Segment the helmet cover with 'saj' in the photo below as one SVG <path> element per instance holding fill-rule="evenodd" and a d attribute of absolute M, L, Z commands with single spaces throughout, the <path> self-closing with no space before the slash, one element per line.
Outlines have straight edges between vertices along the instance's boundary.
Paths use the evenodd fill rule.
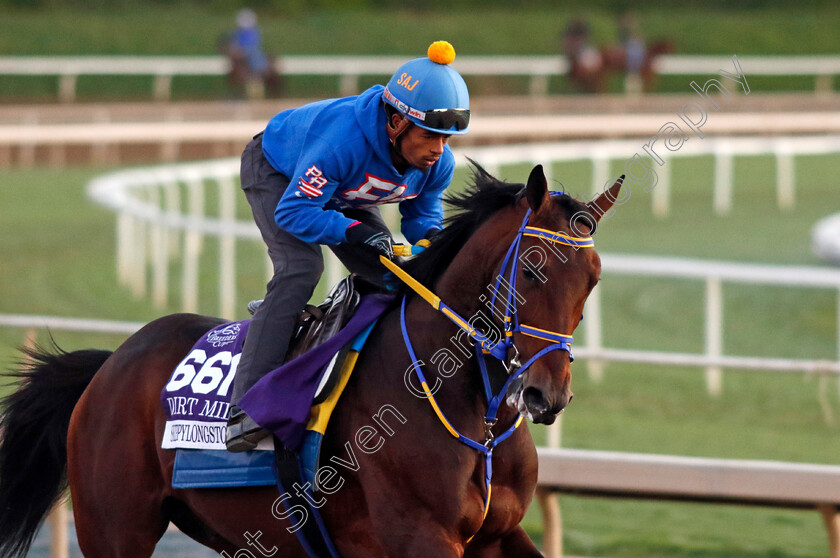
<path fill-rule="evenodd" d="M 437 41 L 428 48 L 428 57 L 411 60 L 402 65 L 395 73 L 388 83 L 383 94 L 384 100 L 410 119 L 415 124 L 423 128 L 442 134 L 464 134 L 468 132 L 469 116 L 469 93 L 465 82 L 458 72 L 448 66 L 455 58 L 454 48 L 447 41 Z"/>

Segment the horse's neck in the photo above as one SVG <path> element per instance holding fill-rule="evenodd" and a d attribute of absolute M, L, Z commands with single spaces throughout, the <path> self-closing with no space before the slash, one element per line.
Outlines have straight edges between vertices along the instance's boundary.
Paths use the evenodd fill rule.
<path fill-rule="evenodd" d="M 472 340 L 442 313 L 433 309 L 424 301 L 415 297 L 408 305 L 406 313 L 409 334 L 417 359 L 423 363 L 422 370 L 430 388 L 435 390 L 434 396 L 447 418 L 459 424 L 481 425 L 487 410 L 487 404 L 480 371 Z M 501 388 L 505 378 L 499 362 L 488 356 L 486 362 L 494 393 Z M 498 413 L 500 422 L 506 424 L 514 419 L 515 413 L 504 404 Z M 472 314 L 462 316 L 468 320 Z"/>
<path fill-rule="evenodd" d="M 426 363 L 423 370 L 431 387 L 438 383 L 441 387 L 435 396 L 447 412 L 484 418 L 487 408 L 487 402 L 473 342 L 469 336 L 440 311 L 435 310 L 419 298 L 414 298 L 407 308 L 407 321 L 417 357 Z M 492 321 L 492 312 L 480 301 L 487 300 L 493 286 L 492 271 L 482 275 L 475 270 L 487 268 L 487 261 L 500 261 L 507 247 L 498 242 L 489 242 L 484 247 L 468 245 L 435 285 L 437 295 L 463 318 L 481 329 Z M 506 378 L 504 370 L 496 359 L 488 356 L 485 361 L 494 393 L 502 387 Z M 504 405 L 499 410 L 499 420 L 505 423 L 513 420 L 516 413 Z"/>

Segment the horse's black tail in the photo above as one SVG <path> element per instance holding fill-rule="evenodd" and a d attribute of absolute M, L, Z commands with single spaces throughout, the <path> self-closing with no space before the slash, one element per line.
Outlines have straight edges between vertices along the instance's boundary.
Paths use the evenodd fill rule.
<path fill-rule="evenodd" d="M 96 372 L 110 355 L 109 351 L 87 350 L 64 352 L 56 346 L 53 352 L 39 348 L 22 350 L 30 361 L 22 364 L 20 370 L 9 375 L 21 379 L 20 387 L 0 402 L 2 409 L 0 416 L 0 539 L 0 557 L 24 558 L 43 518 L 63 494 L 67 486 L 67 439 L 70 417 L 75 406 Z"/>

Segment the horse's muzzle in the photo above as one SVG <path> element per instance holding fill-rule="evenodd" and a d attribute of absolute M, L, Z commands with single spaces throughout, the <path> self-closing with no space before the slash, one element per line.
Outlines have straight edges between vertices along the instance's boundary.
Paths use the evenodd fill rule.
<path fill-rule="evenodd" d="M 552 424 L 573 398 L 573 393 L 567 388 L 557 397 L 555 401 L 551 401 L 539 388 L 532 386 L 524 387 L 524 381 L 518 381 L 512 384 L 508 394 L 507 403 L 521 414 L 537 424 Z"/>
<path fill-rule="evenodd" d="M 522 397 L 524 404 L 529 416 L 534 423 L 548 425 L 553 423 L 559 415 L 566 407 L 573 397 L 571 391 L 567 389 L 552 404 L 542 391 L 534 387 L 526 387 L 523 392 Z"/>

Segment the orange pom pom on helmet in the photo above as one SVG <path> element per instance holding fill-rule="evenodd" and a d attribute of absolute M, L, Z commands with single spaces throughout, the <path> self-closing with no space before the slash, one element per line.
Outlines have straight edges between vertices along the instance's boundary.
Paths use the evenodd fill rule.
<path fill-rule="evenodd" d="M 448 41 L 436 41 L 429 46 L 427 53 L 429 59 L 438 64 L 446 65 L 452 63 L 456 56 L 454 48 Z"/>

